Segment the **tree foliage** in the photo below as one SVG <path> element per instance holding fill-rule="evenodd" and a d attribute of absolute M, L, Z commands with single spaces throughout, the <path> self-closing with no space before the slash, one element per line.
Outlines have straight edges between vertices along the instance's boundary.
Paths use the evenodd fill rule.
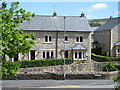
<path fill-rule="evenodd" d="M 120 90 L 120 69 L 119 71 L 116 78 L 115 78 L 114 82 L 116 82 L 118 84 L 115 89 L 116 90 Z"/>
<path fill-rule="evenodd" d="M 23 34 L 23 29 L 17 28 L 20 26 L 20 22 L 21 23 L 25 20 L 30 21 L 34 15 L 35 14 L 33 14 L 29 12 L 25 12 L 27 11 L 22 8 L 19 8 L 19 2 L 15 2 L 11 3 L 11 4 L 10 8 L 7 8 L 7 6 L 8 6 L 6 2 L 3 2 L 2 5 L 2 10 L 1 8 L 2 16 L 1 14 L 2 19 L 1 17 L 2 21 L 1 19 L 2 22 L 0 26 L 2 30 L 2 51 L 0 51 L 3 55 L 4 56 L 6 55 L 10 57 L 8 58 L 12 58 L 15 57 L 18 53 L 22 53 L 24 54 L 29 51 L 29 50 L 31 46 L 31 44 L 34 44 L 34 41 L 32 40 L 28 40 L 26 39 L 30 38 L 34 37 L 34 34 L 32 33 L 27 34 Z"/>
<path fill-rule="evenodd" d="M 91 21 L 89 23 L 91 27 L 97 27 L 101 26 L 101 24 L 97 22 Z"/>
<path fill-rule="evenodd" d="M 0 17 L 0 23 L 1 21 L 0 27 L 2 32 L 1 31 L 1 35 L 2 33 L 0 43 L 2 44 L 2 47 L 0 51 L 0 57 L 2 57 L 2 73 L 3 79 L 8 78 L 6 77 L 10 77 L 14 75 L 15 75 L 20 66 L 20 64 L 16 62 L 7 62 L 5 56 L 9 56 L 7 57 L 12 58 L 14 57 L 20 53 L 24 54 L 28 52 L 31 47 L 32 44 L 34 44 L 34 41 L 31 39 L 29 39 L 34 37 L 34 33 L 24 34 L 23 29 L 19 28 L 20 24 L 21 23 L 26 20 L 26 21 L 30 21 L 35 14 L 34 13 L 26 12 L 27 11 L 22 8 L 19 8 L 19 2 L 12 2 L 10 6 L 8 7 L 7 3 L 5 2 L 4 2 L 0 5 L 2 6 L 0 10 L 1 14 L 0 15 L 1 19 Z"/>

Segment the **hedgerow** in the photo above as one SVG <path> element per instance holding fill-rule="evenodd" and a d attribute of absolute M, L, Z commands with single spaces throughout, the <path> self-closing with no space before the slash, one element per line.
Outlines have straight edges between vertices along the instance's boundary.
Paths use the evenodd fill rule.
<path fill-rule="evenodd" d="M 114 61 L 120 61 L 120 57 L 109 57 L 105 56 L 97 55 L 93 53 L 91 55 L 92 59 L 96 61 L 101 62 Z"/>
<path fill-rule="evenodd" d="M 64 59 L 44 59 L 40 60 L 23 60 L 18 62 L 21 64 L 21 68 L 34 67 L 38 67 L 49 66 L 62 65 L 64 64 Z M 66 64 L 71 64 L 72 63 L 72 59 L 68 58 L 66 58 L 65 61 Z"/>

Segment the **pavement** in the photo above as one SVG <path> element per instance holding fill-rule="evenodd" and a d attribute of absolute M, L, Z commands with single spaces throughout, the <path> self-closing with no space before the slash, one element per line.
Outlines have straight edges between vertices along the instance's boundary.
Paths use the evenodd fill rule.
<path fill-rule="evenodd" d="M 46 89 L 44 90 L 49 90 L 54 88 L 56 90 L 57 87 L 57 90 L 67 90 L 69 87 L 69 89 L 73 89 L 74 88 L 76 90 L 79 88 L 80 88 L 80 90 L 84 89 L 85 90 L 112 90 L 114 88 L 115 84 L 112 80 L 2 80 L 4 81 L 0 81 L 1 84 L 2 82 L 2 86 L 0 86 L 1 89 L 2 87 L 2 90 L 26 90 L 30 89 L 28 90 L 42 90 Z"/>

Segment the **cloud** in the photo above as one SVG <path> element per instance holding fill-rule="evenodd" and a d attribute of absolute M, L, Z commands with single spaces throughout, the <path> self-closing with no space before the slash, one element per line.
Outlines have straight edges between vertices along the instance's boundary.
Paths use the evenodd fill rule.
<path fill-rule="evenodd" d="M 120 11 L 117 11 L 113 14 L 117 15 L 120 15 Z"/>
<path fill-rule="evenodd" d="M 95 4 L 90 7 L 91 8 L 86 9 L 88 13 L 91 13 L 98 10 L 104 9 L 108 7 L 108 5 L 104 3 L 97 3 L 99 4 Z"/>
<path fill-rule="evenodd" d="M 95 4 L 91 6 L 91 8 L 96 9 L 103 9 L 108 7 L 108 5 L 104 3 L 98 3 L 100 4 Z"/>
<path fill-rule="evenodd" d="M 109 7 L 106 3 L 96 3 L 98 4 L 94 4 L 89 7 L 89 8 L 84 9 L 80 9 L 80 11 L 85 12 L 86 12 L 87 18 L 95 18 L 93 15 L 94 12 L 96 11 L 105 9 Z"/>

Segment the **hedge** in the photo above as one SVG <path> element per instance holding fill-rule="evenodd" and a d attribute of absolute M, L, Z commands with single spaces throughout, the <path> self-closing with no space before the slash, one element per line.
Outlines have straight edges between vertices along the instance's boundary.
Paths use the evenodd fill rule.
<path fill-rule="evenodd" d="M 38 67 L 49 66 L 62 65 L 64 64 L 64 59 L 43 59 L 45 60 L 41 59 L 43 60 L 23 60 L 19 62 L 21 65 L 20 69 L 21 68 L 32 67 Z M 72 59 L 68 58 L 65 59 L 66 64 L 71 64 L 72 63 Z"/>
<path fill-rule="evenodd" d="M 102 70 L 105 71 L 114 71 L 118 70 L 118 69 L 114 63 L 113 65 L 110 61 L 110 63 L 102 65 Z"/>
<path fill-rule="evenodd" d="M 93 53 L 92 52 L 91 57 L 92 59 L 96 61 L 100 62 L 113 61 L 120 61 L 120 57 L 109 57 L 105 56 L 97 55 Z"/>

